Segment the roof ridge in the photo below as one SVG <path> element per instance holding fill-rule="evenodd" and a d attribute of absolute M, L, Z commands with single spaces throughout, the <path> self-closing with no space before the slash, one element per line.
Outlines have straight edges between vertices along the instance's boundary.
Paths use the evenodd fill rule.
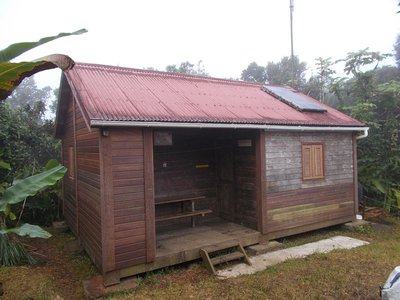
<path fill-rule="evenodd" d="M 196 75 L 183 73 L 167 72 L 168 71 L 150 70 L 142 69 L 125 67 L 108 65 L 91 63 L 75 62 L 74 68 L 78 67 L 89 68 L 105 69 L 113 71 L 131 73 L 150 75 L 162 76 L 172 78 L 180 78 L 195 79 L 203 81 L 209 81 L 239 85 L 248 86 L 261 87 L 264 85 L 259 83 L 231 79 L 227 79 L 208 76 L 202 75 Z"/>

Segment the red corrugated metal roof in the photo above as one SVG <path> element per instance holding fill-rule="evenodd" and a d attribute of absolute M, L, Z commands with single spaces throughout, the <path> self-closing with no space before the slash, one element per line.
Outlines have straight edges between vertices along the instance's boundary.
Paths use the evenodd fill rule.
<path fill-rule="evenodd" d="M 113 121 L 144 121 L 196 123 L 222 123 L 287 125 L 330 126 L 363 126 L 362 123 L 308 96 L 309 100 L 317 103 L 328 110 L 324 113 L 318 112 L 301 112 L 291 107 L 263 91 L 260 84 L 190 75 L 89 64 L 76 63 L 74 67 L 65 74 L 73 92 L 90 120 Z"/>

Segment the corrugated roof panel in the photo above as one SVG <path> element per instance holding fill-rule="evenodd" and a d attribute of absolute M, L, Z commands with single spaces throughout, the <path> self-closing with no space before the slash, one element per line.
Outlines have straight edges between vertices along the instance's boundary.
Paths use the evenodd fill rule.
<path fill-rule="evenodd" d="M 196 123 L 201 122 L 224 123 L 305 125 L 328 126 L 363 126 L 362 123 L 311 98 L 302 94 L 298 94 L 311 103 L 315 103 L 324 109 L 325 113 L 299 111 L 279 100 L 276 96 L 266 93 L 262 90 L 263 86 L 259 84 L 197 76 L 98 65 L 77 63 L 66 75 L 71 86 L 85 110 L 90 120 L 117 121 L 151 121 Z"/>

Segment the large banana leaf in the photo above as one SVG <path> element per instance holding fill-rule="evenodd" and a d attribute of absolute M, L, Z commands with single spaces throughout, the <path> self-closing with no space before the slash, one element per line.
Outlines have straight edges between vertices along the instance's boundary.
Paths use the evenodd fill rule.
<path fill-rule="evenodd" d="M 64 71 L 67 71 L 73 67 L 74 61 L 69 57 L 65 55 L 58 54 L 54 54 L 42 58 L 38 61 L 31 62 L 9 63 L 11 62 L 0 63 L 0 100 L 5 100 L 20 83 L 23 79 L 41 71 L 50 69 L 58 67 Z"/>
<path fill-rule="evenodd" d="M 0 51 L 0 63 L 6 62 L 9 61 L 25 52 L 34 48 L 41 45 L 59 38 L 72 35 L 78 35 L 84 33 L 88 32 L 87 31 L 86 29 L 80 29 L 80 30 L 70 33 L 60 33 L 57 35 L 43 38 L 38 41 L 34 42 L 24 42 L 13 44 L 4 49 Z"/>
<path fill-rule="evenodd" d="M 49 186 L 53 185 L 59 180 L 63 177 L 67 170 L 64 166 L 59 165 L 55 167 L 41 173 L 28 177 L 24 179 L 20 180 L 10 187 L 5 190 L 0 200 L 0 211 L 5 211 L 8 205 L 18 203 L 23 201 L 26 197 L 35 195 L 39 191 L 43 188 Z"/>
<path fill-rule="evenodd" d="M 36 225 L 32 225 L 27 223 L 19 227 L 16 227 L 8 229 L 0 229 L 0 234 L 5 234 L 14 233 L 20 236 L 28 236 L 32 238 L 50 238 L 52 235 L 48 232 L 44 230 L 40 227 Z"/>
<path fill-rule="evenodd" d="M 46 43 L 65 36 L 82 34 L 88 31 L 85 28 L 71 33 L 61 33 L 56 36 L 52 36 L 44 38 L 36 42 L 24 42 L 11 45 L 5 49 L 0 51 L 0 101 L 5 100 L 20 83 L 23 79 L 41 71 L 58 67 L 64 71 L 67 71 L 73 67 L 74 63 L 72 59 L 65 55 L 56 54 L 47 56 L 32 62 L 26 62 L 14 63 L 8 62 L 12 59 L 29 50 Z"/>

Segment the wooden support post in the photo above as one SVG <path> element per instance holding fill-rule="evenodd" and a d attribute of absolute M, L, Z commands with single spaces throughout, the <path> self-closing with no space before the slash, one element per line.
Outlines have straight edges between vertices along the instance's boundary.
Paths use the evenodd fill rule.
<path fill-rule="evenodd" d="M 116 263 L 115 258 L 115 249 L 114 226 L 114 205 L 112 165 L 112 139 L 113 131 L 109 130 L 109 136 L 102 136 L 99 130 L 100 148 L 100 177 L 102 190 L 101 193 L 101 201 L 100 205 L 101 209 L 101 217 L 102 249 L 102 263 L 103 275 L 108 274 L 114 271 Z M 109 281 L 114 283 L 114 279 Z M 113 278 L 115 274 L 110 277 Z M 105 278 L 104 281 L 109 280 Z"/>
<path fill-rule="evenodd" d="M 156 249 L 155 216 L 154 176 L 153 153 L 153 132 L 151 128 L 143 128 L 144 158 L 144 170 L 145 174 L 144 179 L 145 192 L 144 190 L 145 203 L 146 225 L 145 229 L 146 239 L 146 262 L 151 262 L 155 261 Z"/>
<path fill-rule="evenodd" d="M 256 193 L 257 225 L 257 230 L 266 235 L 267 231 L 266 225 L 267 223 L 266 205 L 267 203 L 266 194 L 266 172 L 265 149 L 265 130 L 260 130 L 255 142 L 256 152 Z"/>

